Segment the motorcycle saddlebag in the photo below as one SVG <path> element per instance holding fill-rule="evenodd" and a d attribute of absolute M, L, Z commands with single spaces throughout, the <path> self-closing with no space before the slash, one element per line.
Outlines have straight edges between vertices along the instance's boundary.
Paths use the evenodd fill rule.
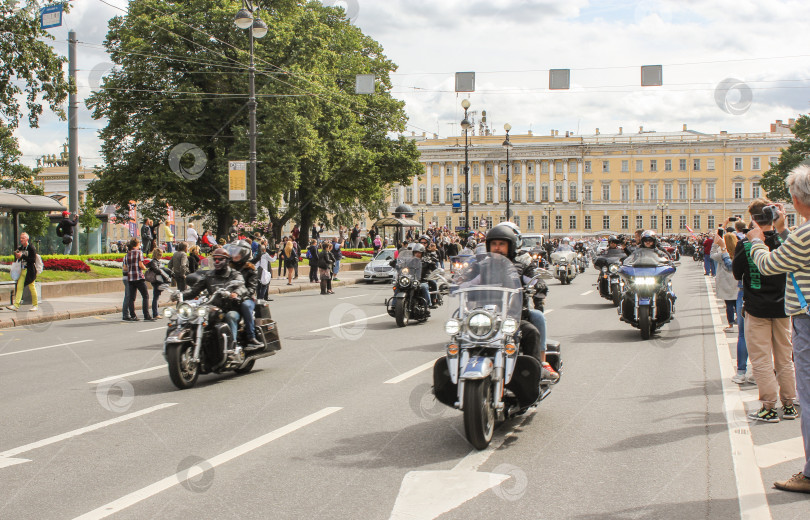
<path fill-rule="evenodd" d="M 268 350 L 281 349 L 279 332 L 278 327 L 276 322 L 270 319 L 262 319 L 256 321 L 256 327 L 260 328 L 267 344 Z"/>
<path fill-rule="evenodd" d="M 434 365 L 433 374 L 433 393 L 438 401 L 450 407 L 454 407 L 458 397 L 458 390 L 457 385 L 452 382 L 447 364 L 447 359 L 443 357 L 438 359 Z"/>
<path fill-rule="evenodd" d="M 260 319 L 268 320 L 272 320 L 271 315 L 270 307 L 269 303 L 265 302 L 256 303 L 254 315 L 257 320 L 257 324 Z"/>
<path fill-rule="evenodd" d="M 505 387 L 514 393 L 517 398 L 521 408 L 530 406 L 538 400 L 539 396 L 539 383 L 541 375 L 541 366 L 539 361 L 532 356 L 518 355 L 514 372 L 511 380 Z"/>
<path fill-rule="evenodd" d="M 548 340 L 546 344 L 546 361 L 559 373 L 561 372 L 562 364 L 561 359 L 560 344 L 558 341 L 554 341 Z"/>

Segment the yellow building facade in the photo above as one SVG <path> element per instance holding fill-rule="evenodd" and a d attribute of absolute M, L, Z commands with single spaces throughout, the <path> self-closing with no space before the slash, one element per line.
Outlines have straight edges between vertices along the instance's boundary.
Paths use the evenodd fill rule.
<path fill-rule="evenodd" d="M 631 233 L 638 229 L 652 229 L 665 234 L 688 233 L 687 226 L 696 232 L 712 231 L 729 216 L 745 216 L 750 200 L 765 195 L 758 182 L 793 136 L 783 130 L 759 133 L 731 133 L 707 134 L 689 130 L 684 126 L 680 132 L 636 132 L 579 136 L 510 135 L 513 147 L 509 153 L 509 174 L 511 178 L 510 208 L 513 219 L 524 232 L 549 233 L 554 236 L 582 236 L 615 233 Z M 417 220 L 457 229 L 464 227 L 465 143 L 463 137 L 416 139 L 426 173 L 412 179 L 411 184 L 394 186 L 389 199 L 391 209 L 404 202 L 412 206 Z M 507 177 L 506 152 L 502 136 L 469 136 L 470 228 L 483 230 L 506 219 Z M 462 194 L 462 209 L 459 214 L 452 211 L 453 194 Z M 789 224 L 796 223 L 797 215 L 789 208 Z"/>

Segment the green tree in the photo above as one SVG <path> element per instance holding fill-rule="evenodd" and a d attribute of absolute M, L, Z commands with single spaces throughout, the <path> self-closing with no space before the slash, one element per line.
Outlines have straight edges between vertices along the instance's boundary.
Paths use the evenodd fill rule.
<path fill-rule="evenodd" d="M 111 20 L 105 44 L 118 68 L 106 78 L 102 89 L 87 101 L 95 117 L 109 120 L 101 134 L 106 165 L 91 190 L 96 200 L 125 209 L 130 200 L 137 200 L 142 214 L 160 220 L 170 205 L 186 214 L 199 214 L 217 223 L 218 235 L 224 235 L 233 217 L 244 220 L 249 210 L 246 202 L 228 202 L 228 160 L 247 160 L 249 150 L 247 96 L 248 32 L 235 28 L 231 20 L 242 3 L 235 0 L 132 0 L 127 15 Z M 422 171 L 413 141 L 388 137 L 405 129 L 404 103 L 391 97 L 389 73 L 397 67 L 384 56 L 382 47 L 346 20 L 342 9 L 288 0 L 261 3 L 269 10 L 258 13 L 271 29 L 265 38 L 255 41 L 259 165 L 257 175 L 259 213 L 272 221 L 276 232 L 291 219 L 301 223 L 303 240 L 312 221 L 332 215 L 348 222 L 366 212 L 379 212 L 391 182 L 403 182 Z M 199 179 L 187 180 L 169 170 L 168 158 L 172 148 L 184 141 L 198 146 L 204 155 L 206 168 Z M 354 74 L 371 73 L 379 78 L 375 96 L 354 95 Z"/>
<path fill-rule="evenodd" d="M 801 115 L 797 120 L 792 130 L 796 139 L 791 140 L 788 148 L 782 150 L 778 164 L 771 163 L 769 170 L 763 174 L 761 185 L 767 193 L 768 198 L 774 201 L 792 202 L 785 182 L 788 174 L 797 166 L 810 158 L 810 115 Z"/>
<path fill-rule="evenodd" d="M 92 194 L 86 193 L 84 202 L 83 202 L 80 207 L 79 223 L 84 230 L 93 230 L 101 224 L 101 220 L 97 218 L 96 214 L 100 207 L 93 199 Z"/>

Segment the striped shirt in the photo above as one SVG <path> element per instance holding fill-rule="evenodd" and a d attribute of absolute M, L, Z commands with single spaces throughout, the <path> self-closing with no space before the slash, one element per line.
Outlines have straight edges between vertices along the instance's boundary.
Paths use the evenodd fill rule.
<path fill-rule="evenodd" d="M 785 273 L 793 273 L 800 289 L 806 299 L 810 297 L 810 220 L 801 226 L 794 232 L 789 234 L 780 247 L 770 252 L 767 246 L 759 240 L 755 240 L 751 248 L 751 257 L 762 274 L 767 275 L 775 275 Z M 785 286 L 785 313 L 790 316 L 804 314 L 792 282 L 789 278 Z"/>

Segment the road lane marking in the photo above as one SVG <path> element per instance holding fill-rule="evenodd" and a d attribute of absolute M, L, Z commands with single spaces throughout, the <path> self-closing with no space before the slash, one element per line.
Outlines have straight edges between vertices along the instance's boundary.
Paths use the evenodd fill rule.
<path fill-rule="evenodd" d="M 551 313 L 554 312 L 554 309 L 549 309 L 542 312 L 544 313 L 542 314 L 546 315 Z"/>
<path fill-rule="evenodd" d="M 167 363 L 162 365 L 153 367 L 139 370 L 118 375 L 108 377 L 101 379 L 88 382 L 88 384 L 98 384 L 106 382 L 115 380 L 124 379 L 129 376 L 136 375 L 152 371 L 167 368 Z"/>
<path fill-rule="evenodd" d="M 442 358 L 437 358 L 400 375 L 384 382 L 384 384 L 396 384 L 401 382 L 430 368 L 434 366 L 436 361 Z"/>
<path fill-rule="evenodd" d="M 362 295 L 358 295 L 343 297 L 337 299 L 341 300 L 356 298 L 366 296 L 368 296 L 368 294 L 360 294 Z"/>
<path fill-rule="evenodd" d="M 91 339 L 85 339 L 87 340 L 82 340 L 64 343 L 43 347 L 5 353 L 0 354 L 0 357 L 30 352 L 60 347 L 84 343 L 94 341 Z"/>
<path fill-rule="evenodd" d="M 343 409 L 339 407 L 328 407 L 319 411 L 243 444 L 205 461 L 189 469 L 172 475 L 78 517 L 73 520 L 99 520 L 107 517 L 195 477 L 203 473 L 202 466 L 209 470 L 232 460 L 332 414 Z"/>
<path fill-rule="evenodd" d="M 768 468 L 786 462 L 802 458 L 804 457 L 804 446 L 802 437 L 798 436 L 793 438 L 758 446 L 754 446 L 757 462 L 760 468 Z"/>
<path fill-rule="evenodd" d="M 137 331 L 138 333 L 149 332 L 159 330 L 165 330 L 166 328 L 164 325 L 163 327 L 159 327 L 150 329 L 141 330 Z"/>
<path fill-rule="evenodd" d="M 594 290 L 591 290 L 587 291 L 583 293 L 581 293 L 581 296 L 586 296 L 594 292 Z"/>
<path fill-rule="evenodd" d="M 165 403 L 158 405 L 101 422 L 54 436 L 5 451 L 0 452 L 0 468 L 11 464 L 4 464 L 3 459 L 10 459 L 18 461 L 13 463 L 28 462 L 24 459 L 11 459 L 17 455 L 59 442 L 74 437 L 148 414 L 163 409 L 177 405 L 179 403 Z"/>
<path fill-rule="evenodd" d="M 704 279 L 709 303 L 721 377 L 724 405 L 724 413 L 727 422 L 739 504 L 741 517 L 768 520 L 772 518 L 768 503 L 760 469 L 756 458 L 754 444 L 741 393 L 738 385 L 731 381 L 736 364 L 733 363 L 717 305 L 713 301 L 713 288 L 709 279 Z"/>
<path fill-rule="evenodd" d="M 321 332 L 330 329 L 337 328 L 356 323 L 360 322 L 374 319 L 385 316 L 388 316 L 388 312 L 374 316 L 361 318 L 356 320 L 341 323 L 309 331 L 311 333 Z"/>

